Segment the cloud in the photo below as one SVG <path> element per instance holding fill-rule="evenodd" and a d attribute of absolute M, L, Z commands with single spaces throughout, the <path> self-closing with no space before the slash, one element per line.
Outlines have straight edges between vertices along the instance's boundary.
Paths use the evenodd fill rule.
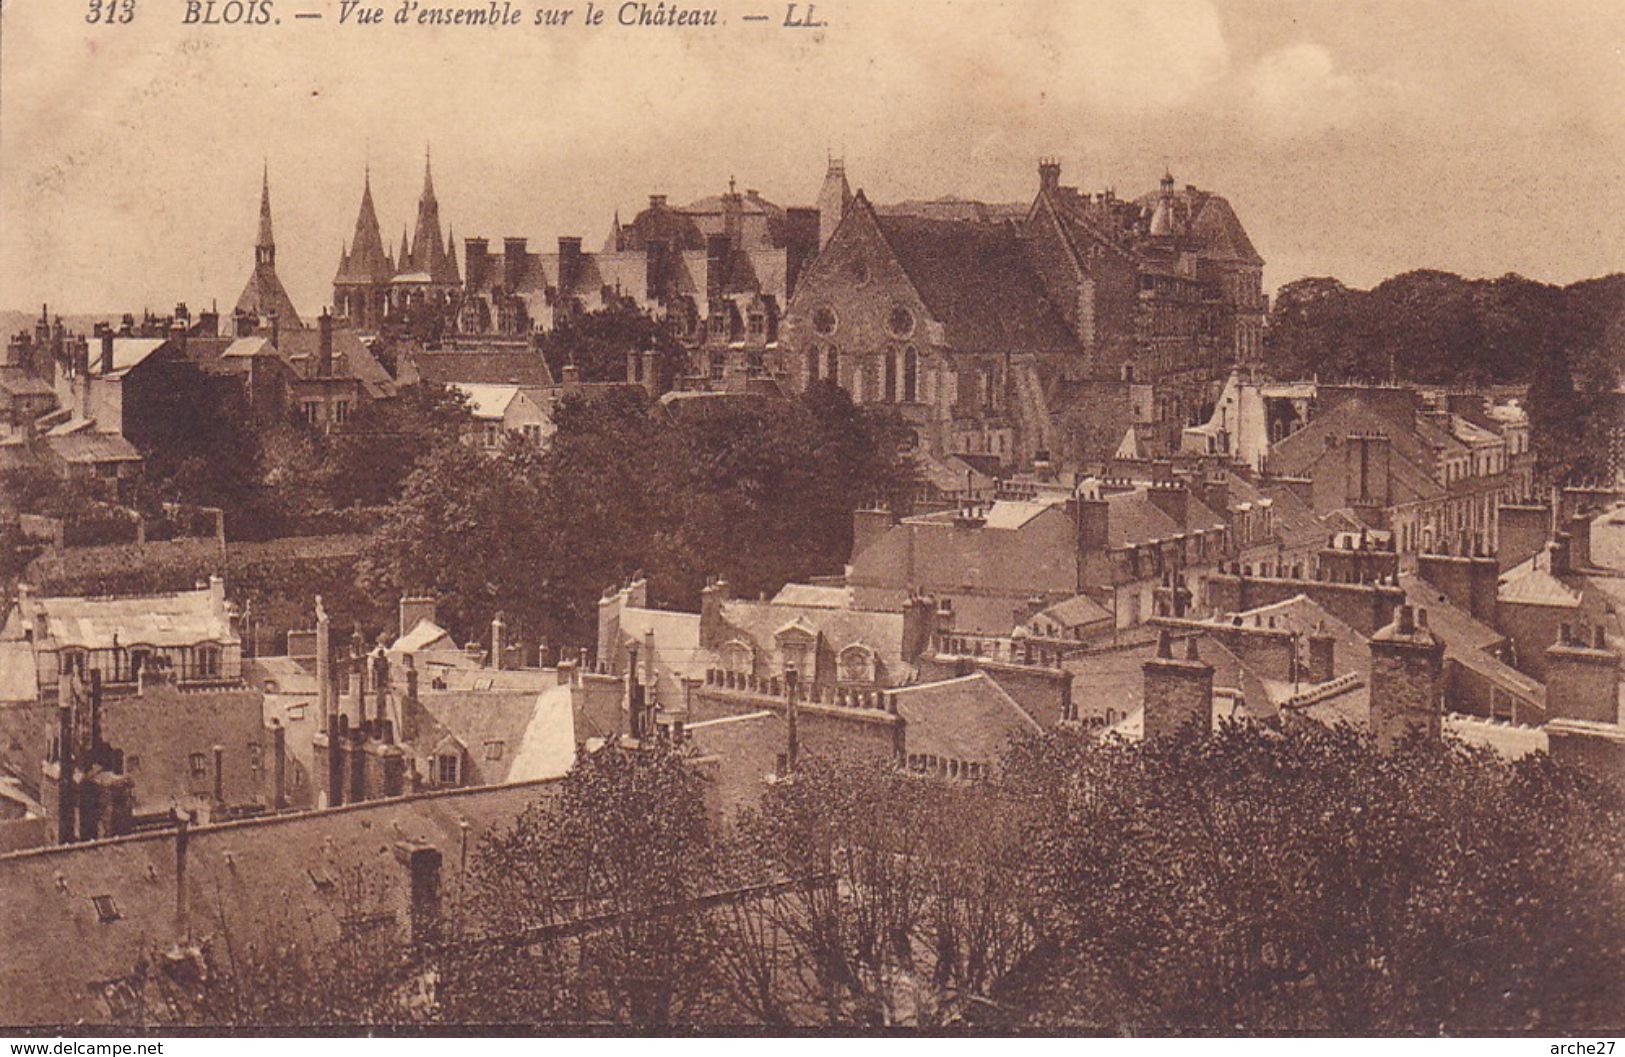
<path fill-rule="evenodd" d="M 1387 92 L 1381 84 L 1340 71 L 1330 49 L 1314 42 L 1298 42 L 1267 53 L 1245 70 L 1240 81 L 1245 107 L 1254 131 L 1267 138 L 1297 137 L 1346 128 L 1363 117 Z"/>

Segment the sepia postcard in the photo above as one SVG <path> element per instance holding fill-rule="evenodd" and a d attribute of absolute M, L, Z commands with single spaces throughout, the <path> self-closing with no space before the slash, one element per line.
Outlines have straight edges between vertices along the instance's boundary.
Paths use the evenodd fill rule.
<path fill-rule="evenodd" d="M 1609 1057 L 1625 1013 L 1625 3 L 1577 0 L 0 0 L 0 1029 L 15 1054 L 142 1056 L 311 1035 L 400 1050 L 474 1037 L 516 1053 L 530 1036 L 1097 1036 L 1171 1049 L 1214 1037 L 1484 1039 L 1521 1053 Z"/>

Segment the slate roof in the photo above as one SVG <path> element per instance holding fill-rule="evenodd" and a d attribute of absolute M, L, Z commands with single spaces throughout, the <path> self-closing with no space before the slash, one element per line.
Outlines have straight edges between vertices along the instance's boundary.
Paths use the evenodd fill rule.
<path fill-rule="evenodd" d="M 520 391 L 517 386 L 455 383 L 452 387 L 464 395 L 471 413 L 475 418 L 501 420 L 514 400 L 519 396 Z"/>
<path fill-rule="evenodd" d="M 771 601 L 778 605 L 840 609 L 851 608 L 853 595 L 851 587 L 790 583 L 786 583 Z"/>
<path fill-rule="evenodd" d="M 328 943 L 340 937 L 346 920 L 377 922 L 404 935 L 410 876 L 395 855 L 400 842 L 421 842 L 442 851 L 442 891 L 458 884 L 462 848 L 474 846 L 484 834 L 511 824 L 525 808 L 557 787 L 552 780 L 487 788 L 454 790 L 191 828 L 183 878 L 178 887 L 175 834 L 170 831 L 0 855 L 0 937 L 0 1024 L 114 1023 L 106 997 L 109 985 L 128 980 L 144 962 L 152 973 L 152 959 L 173 949 L 177 942 L 255 944 L 270 950 L 277 942 Z M 92 900 L 103 895 L 111 897 L 118 919 L 103 923 Z M 185 926 L 176 923 L 177 886 L 188 912 Z M 148 1016 L 161 1016 L 162 1004 L 151 1004 Z"/>
<path fill-rule="evenodd" d="M 0 640 L 0 703 L 17 702 L 34 702 L 38 699 L 37 668 L 31 644 L 21 640 Z"/>
<path fill-rule="evenodd" d="M 569 686 L 556 686 L 549 691 L 420 691 L 419 705 L 432 721 L 420 730 L 411 747 L 424 758 L 447 736 L 455 737 L 467 751 L 476 784 L 499 784 L 562 775 L 574 761 L 575 744 Z M 500 743 L 499 758 L 489 760 L 487 747 Z M 420 766 L 421 773 L 430 773 L 426 763 Z"/>
<path fill-rule="evenodd" d="M 335 327 L 332 333 L 333 376 L 340 378 L 353 378 L 360 381 L 370 396 L 380 399 L 394 394 L 394 380 L 362 341 L 358 332 L 350 327 Z M 278 337 L 278 349 L 304 380 L 313 380 L 319 376 L 320 331 L 313 330 L 282 330 Z"/>
<path fill-rule="evenodd" d="M 1197 242 L 1201 256 L 1214 260 L 1239 262 L 1261 267 L 1264 263 L 1227 200 L 1219 195 L 1189 187 L 1171 192 L 1171 199 L 1183 230 Z M 1135 200 L 1144 209 L 1154 208 L 1162 198 L 1161 192 L 1151 192 Z"/>
<path fill-rule="evenodd" d="M 54 396 L 54 389 L 42 379 L 18 367 L 0 367 L 0 391 L 15 396 Z"/>
<path fill-rule="evenodd" d="M 143 362 L 167 343 L 169 339 L 153 338 L 115 337 L 113 341 L 113 372 L 105 377 L 120 377 Z M 103 368 L 99 345 L 95 345 L 91 350 L 89 357 L 89 372 L 94 377 L 103 377 Z"/>
<path fill-rule="evenodd" d="M 140 462 L 143 458 L 133 444 L 117 433 L 103 433 L 85 430 L 65 434 L 47 436 L 44 440 L 47 449 L 56 457 L 70 464 L 79 465 L 93 465 L 122 462 Z"/>
<path fill-rule="evenodd" d="M 1111 613 L 1088 596 L 1079 594 L 1048 607 L 1038 615 L 1047 619 L 1064 628 L 1074 628 L 1087 626 L 1112 619 Z"/>
<path fill-rule="evenodd" d="M 1046 295 L 1028 260 L 1013 225 L 937 220 L 906 216 L 878 216 L 880 230 L 933 316 L 944 324 L 946 345 L 961 351 L 1000 352 L 1069 353 L 1078 351 L 1080 343 Z"/>
<path fill-rule="evenodd" d="M 412 359 L 423 381 L 445 385 L 501 385 L 544 388 L 554 386 L 555 381 L 545 359 L 538 351 L 496 351 L 474 352 L 452 351 L 448 352 L 414 352 Z"/>
<path fill-rule="evenodd" d="M 967 676 L 933 683 L 903 687 L 893 691 L 898 714 L 906 721 L 906 747 L 908 754 L 924 754 L 970 762 L 995 763 L 1001 760 L 1013 739 L 1040 732 L 1041 726 L 988 674 L 980 671 Z"/>
<path fill-rule="evenodd" d="M 135 645 L 177 647 L 206 642 L 235 642 L 224 612 L 214 605 L 209 588 L 190 591 L 111 597 L 63 597 L 30 599 L 30 605 L 45 611 L 48 633 L 60 646 L 96 649 Z"/>

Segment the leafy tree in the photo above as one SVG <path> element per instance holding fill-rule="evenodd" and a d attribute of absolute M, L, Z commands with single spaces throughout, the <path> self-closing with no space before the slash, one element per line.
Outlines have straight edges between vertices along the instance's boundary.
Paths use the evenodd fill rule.
<path fill-rule="evenodd" d="M 1141 745 L 1053 736 L 1024 748 L 1011 768 L 1049 815 L 1033 834 L 1036 881 L 1061 920 L 1060 940 L 1020 1000 L 1042 1022 L 1127 1030 L 1390 1034 L 1581 1031 L 1618 1023 L 1625 952 L 1622 819 L 1618 793 L 1597 789 L 1540 756 L 1514 765 L 1451 741 L 1418 741 L 1389 756 L 1349 728 L 1279 732 L 1235 724 L 1208 738 L 1194 732 Z"/>
<path fill-rule="evenodd" d="M 807 1023 L 938 1026 L 982 1019 L 996 1004 L 990 995 L 1033 949 L 1040 935 L 1025 843 L 1026 805 L 1003 797 L 994 785 L 952 787 L 904 774 L 886 763 L 812 758 L 798 768 L 793 779 L 770 786 L 759 810 L 741 819 L 741 835 L 755 861 L 772 875 L 796 879 L 760 910 L 787 940 L 780 1007 Z"/>
<path fill-rule="evenodd" d="M 444 441 L 427 453 L 407 479 L 403 494 L 362 555 L 357 574 L 364 591 L 378 598 L 394 598 L 406 594 L 426 594 L 441 600 L 441 612 L 449 627 L 471 634 L 501 609 L 517 615 L 521 626 L 536 628 L 542 601 L 531 588 L 534 563 L 551 548 L 542 530 L 543 481 L 534 450 L 516 441 L 494 455 L 454 441 Z"/>
<path fill-rule="evenodd" d="M 709 934 L 694 901 L 712 885 L 712 836 L 700 773 L 674 753 L 630 751 L 613 745 L 580 759 L 554 795 L 533 803 L 510 828 L 486 835 L 471 862 L 468 913 L 472 932 L 495 942 L 472 943 L 441 966 L 441 1015 L 451 1022 L 523 1020 L 527 1022 L 614 1023 L 652 1030 L 707 1021 L 711 1010 Z"/>
<path fill-rule="evenodd" d="M 568 317 L 540 338 L 540 348 L 556 378 L 567 363 L 578 367 L 583 381 L 600 382 L 627 381 L 627 353 L 653 350 L 659 354 L 660 370 L 666 378 L 674 377 L 686 369 L 687 354 L 666 328 L 628 303 L 617 303 L 597 311 Z"/>

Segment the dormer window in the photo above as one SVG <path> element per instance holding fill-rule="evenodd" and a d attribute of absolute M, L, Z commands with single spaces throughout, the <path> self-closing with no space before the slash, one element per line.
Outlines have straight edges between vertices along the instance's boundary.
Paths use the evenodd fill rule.
<path fill-rule="evenodd" d="M 839 680 L 844 683 L 869 684 L 876 682 L 876 659 L 874 651 L 863 643 L 854 643 L 843 649 L 839 655 Z"/>
<path fill-rule="evenodd" d="M 456 753 L 445 752 L 435 758 L 435 775 L 437 784 L 449 786 L 454 786 L 458 784 L 460 779 L 460 758 Z"/>

